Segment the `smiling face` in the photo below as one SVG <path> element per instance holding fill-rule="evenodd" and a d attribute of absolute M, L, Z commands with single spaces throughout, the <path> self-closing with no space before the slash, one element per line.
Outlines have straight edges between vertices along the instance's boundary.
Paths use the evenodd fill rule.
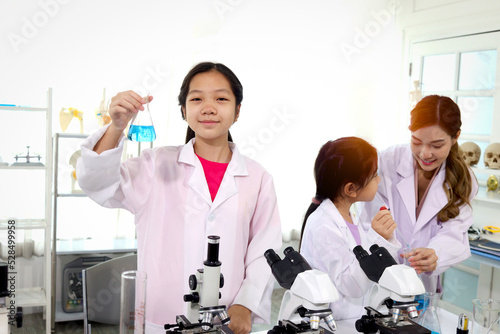
<path fill-rule="evenodd" d="M 453 138 L 437 125 L 433 125 L 431 126 L 427 126 L 412 132 L 411 143 L 411 148 L 414 158 L 417 162 L 419 168 L 425 172 L 429 172 L 433 171 L 443 163 L 447 159 L 451 148 L 456 142 L 460 133 L 457 134 L 456 138 Z"/>
<path fill-rule="evenodd" d="M 190 83 L 185 106 L 183 109 L 184 116 L 189 126 L 195 133 L 197 139 L 214 142 L 221 141 L 227 141 L 229 128 L 237 120 L 239 115 L 240 105 L 236 106 L 236 99 L 229 82 L 222 74 L 216 71 L 210 71 L 196 74 Z"/>

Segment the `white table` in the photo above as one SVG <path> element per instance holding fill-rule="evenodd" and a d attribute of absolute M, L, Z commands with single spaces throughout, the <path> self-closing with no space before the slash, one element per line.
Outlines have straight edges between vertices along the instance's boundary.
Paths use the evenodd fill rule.
<path fill-rule="evenodd" d="M 438 308 L 438 316 L 440 321 L 440 325 L 442 333 L 439 334 L 456 334 L 456 330 L 458 322 L 458 316 L 447 311 L 442 309 Z M 348 320 L 343 320 L 337 321 L 338 330 L 337 331 L 338 334 L 360 334 L 355 328 L 355 323 L 357 319 L 350 319 Z"/>
<path fill-rule="evenodd" d="M 438 308 L 438 315 L 442 332 L 439 334 L 456 334 L 456 330 L 458 322 L 458 316 L 447 311 L 442 309 Z M 355 323 L 357 319 L 350 319 L 348 320 L 344 320 L 336 321 L 337 325 L 337 334 L 360 334 L 355 328 Z M 258 332 L 254 332 L 254 334 L 267 334 L 267 331 L 260 331 Z M 471 329 L 469 326 L 469 330 Z"/>

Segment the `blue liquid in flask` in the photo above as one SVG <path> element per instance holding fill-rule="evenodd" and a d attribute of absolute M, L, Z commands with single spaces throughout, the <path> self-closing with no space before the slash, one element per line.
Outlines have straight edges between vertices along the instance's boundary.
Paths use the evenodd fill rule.
<path fill-rule="evenodd" d="M 140 125 L 131 125 L 128 132 L 128 139 L 131 140 L 139 142 L 151 142 L 155 140 L 156 139 L 156 135 L 155 130 L 153 125 L 144 126 Z"/>

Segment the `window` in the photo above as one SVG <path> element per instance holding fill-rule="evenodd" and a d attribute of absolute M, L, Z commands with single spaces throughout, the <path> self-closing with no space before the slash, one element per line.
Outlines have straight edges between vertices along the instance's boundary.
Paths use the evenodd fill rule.
<path fill-rule="evenodd" d="M 449 96 L 459 105 L 462 116 L 462 131 L 459 144 L 470 140 L 481 147 L 481 158 L 474 171 L 478 179 L 480 187 L 478 195 L 473 203 L 474 215 L 474 224 L 478 226 L 488 225 L 492 216 L 498 215 L 500 194 L 487 193 L 485 188 L 486 180 L 491 173 L 499 173 L 485 167 L 483 157 L 486 147 L 493 142 L 500 142 L 500 90 L 495 88 L 500 82 L 500 31 L 421 42 L 412 44 L 411 57 L 412 66 L 411 83 L 418 81 L 423 96 L 434 94 Z M 471 300 L 477 296 L 482 298 L 491 296 L 492 291 L 488 290 L 493 279 L 491 270 L 487 270 L 485 265 L 469 260 L 446 271 L 442 280 L 444 289 L 441 306 L 455 313 L 472 310 Z"/>

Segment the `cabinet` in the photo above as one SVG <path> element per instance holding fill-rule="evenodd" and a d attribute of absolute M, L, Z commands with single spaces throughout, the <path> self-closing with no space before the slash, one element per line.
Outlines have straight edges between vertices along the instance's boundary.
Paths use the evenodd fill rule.
<path fill-rule="evenodd" d="M 63 311 L 63 298 L 62 294 L 63 278 L 62 273 L 66 264 L 81 257 L 106 255 L 111 258 L 136 251 L 137 243 L 135 238 L 117 238 L 115 233 L 111 233 L 111 229 L 104 229 L 104 227 L 119 219 L 118 209 L 110 209 L 101 207 L 80 190 L 76 181 L 72 175 L 79 153 L 81 142 L 89 135 L 70 133 L 55 133 L 53 141 L 54 147 L 53 205 L 53 226 L 52 247 L 55 251 L 52 255 L 52 313 L 51 326 L 55 330 L 55 322 L 73 321 L 83 319 L 83 312 L 67 313 Z M 99 223 L 90 227 L 90 221 Z M 98 233 L 89 230 L 98 228 Z"/>
<path fill-rule="evenodd" d="M 46 333 L 50 333 L 51 306 L 51 256 L 52 176 L 53 159 L 52 152 L 52 88 L 47 91 L 47 103 L 45 107 L 30 107 L 11 105 L 0 105 L 0 116 L 3 124 L 8 124 L 8 129 L 2 130 L 0 154 L 4 160 L 0 165 L 0 175 L 2 187 L 0 202 L 0 239 L 2 243 L 11 240 L 11 244 L 18 246 L 22 242 L 26 244 L 26 236 L 43 233 L 43 237 L 34 244 L 34 256 L 28 260 L 21 257 L 19 251 L 7 258 L 10 264 L 9 275 L 15 278 L 10 287 L 12 294 L 11 301 L 18 307 L 42 307 L 44 311 Z M 18 159 L 17 164 L 13 160 L 9 162 L 13 154 L 26 147 L 19 147 L 20 143 L 26 140 L 32 141 L 28 144 L 33 146 L 41 158 L 39 163 L 37 158 L 28 163 L 29 158 Z M 40 286 L 33 286 L 29 279 L 41 281 Z M 37 128 L 32 131 L 26 124 L 36 124 Z M 43 279 L 37 265 L 42 263 Z"/>

